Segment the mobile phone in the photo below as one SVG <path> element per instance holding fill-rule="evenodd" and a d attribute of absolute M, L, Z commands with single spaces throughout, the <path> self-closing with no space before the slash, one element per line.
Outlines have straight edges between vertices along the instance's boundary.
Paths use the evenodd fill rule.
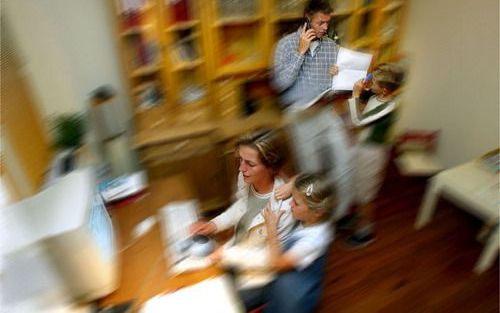
<path fill-rule="evenodd" d="M 305 30 L 303 31 L 306 31 L 311 28 L 311 26 L 310 19 L 306 17 L 305 20 Z"/>
<path fill-rule="evenodd" d="M 365 83 L 369 82 L 373 79 L 373 75 L 372 73 L 368 73 L 364 80 Z"/>

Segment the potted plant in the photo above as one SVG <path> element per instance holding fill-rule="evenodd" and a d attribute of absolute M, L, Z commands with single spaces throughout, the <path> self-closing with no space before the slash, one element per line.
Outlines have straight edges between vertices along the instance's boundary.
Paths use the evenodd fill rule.
<path fill-rule="evenodd" d="M 53 121 L 52 129 L 54 144 L 56 148 L 63 150 L 71 149 L 72 150 L 77 148 L 82 145 L 86 129 L 85 122 L 83 114 L 77 113 L 71 114 L 63 114 L 56 117 Z"/>

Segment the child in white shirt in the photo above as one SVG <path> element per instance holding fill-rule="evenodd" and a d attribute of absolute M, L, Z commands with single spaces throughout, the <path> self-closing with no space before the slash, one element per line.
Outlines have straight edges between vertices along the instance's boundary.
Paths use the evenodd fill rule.
<path fill-rule="evenodd" d="M 382 184 L 390 150 L 390 133 L 396 120 L 396 110 L 400 102 L 398 96 L 400 88 L 403 83 L 404 74 L 403 69 L 395 64 L 385 63 L 377 66 L 373 72 L 373 78 L 370 86 L 366 86 L 366 81 L 358 81 L 353 88 L 353 96 L 349 101 L 350 114 L 353 125 L 359 132 L 356 141 L 354 152 L 354 178 L 355 200 L 360 220 L 352 236 L 347 239 L 346 243 L 349 248 L 357 248 L 366 246 L 375 240 L 373 220 L 374 208 L 373 202 Z M 361 103 L 360 99 L 361 91 L 368 88 L 375 94 L 370 97 L 363 110 L 360 109 Z"/>
<path fill-rule="evenodd" d="M 288 240 L 281 244 L 277 231 L 280 218 L 283 212 L 274 212 L 269 206 L 265 208 L 263 213 L 266 224 L 268 238 L 270 266 L 278 272 L 277 278 L 259 294 L 260 299 L 249 299 L 248 294 L 242 296 L 248 310 L 260 304 L 257 300 L 267 303 L 264 312 L 274 312 L 299 313 L 313 312 L 320 300 L 322 280 L 326 263 L 326 254 L 334 235 L 333 226 L 330 221 L 333 209 L 337 204 L 337 198 L 332 187 L 323 176 L 314 174 L 300 174 L 295 180 L 292 192 L 292 199 L 291 210 L 294 218 L 301 223 L 293 230 Z"/>

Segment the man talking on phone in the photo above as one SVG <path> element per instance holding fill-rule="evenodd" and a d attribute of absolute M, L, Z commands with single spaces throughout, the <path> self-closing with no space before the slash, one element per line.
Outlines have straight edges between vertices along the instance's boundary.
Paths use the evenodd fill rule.
<path fill-rule="evenodd" d="M 300 103 L 306 103 L 331 86 L 332 76 L 337 74 L 338 70 L 335 65 L 338 48 L 337 44 L 326 35 L 331 18 L 332 9 L 327 0 L 311 0 L 306 5 L 304 12 L 305 22 L 297 31 L 282 38 L 278 43 L 275 52 L 273 70 L 273 85 L 281 94 L 281 99 L 284 106 Z"/>
<path fill-rule="evenodd" d="M 308 104 L 324 91 L 331 88 L 332 76 L 338 74 L 337 59 L 338 45 L 327 36 L 328 27 L 331 20 L 332 9 L 328 1 L 322 0 L 310 0 L 306 5 L 304 11 L 305 20 L 302 26 L 295 32 L 285 36 L 278 43 L 275 51 L 272 75 L 272 82 L 274 86 L 280 93 L 281 104 L 286 107 L 289 114 L 289 131 L 295 158 L 299 171 L 306 172 L 322 172 L 332 181 L 339 199 L 334 219 L 338 219 L 345 215 L 352 200 L 352 185 L 351 150 L 345 128 L 341 118 L 335 113 L 330 103 L 316 105 L 306 108 Z M 276 195 L 285 198 L 289 196 L 293 179 L 278 190 Z"/>

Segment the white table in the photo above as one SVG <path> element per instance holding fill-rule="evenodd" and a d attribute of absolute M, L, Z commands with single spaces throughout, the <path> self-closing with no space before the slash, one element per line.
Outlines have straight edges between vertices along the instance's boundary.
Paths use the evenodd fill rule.
<path fill-rule="evenodd" d="M 435 210 L 436 203 L 440 195 L 442 195 L 451 200 L 462 208 L 483 220 L 488 232 L 484 248 L 473 270 L 477 273 L 481 273 L 490 267 L 495 260 L 499 250 L 499 176 L 483 167 L 478 161 L 472 161 L 444 171 L 432 177 L 429 183 L 415 223 L 415 228 L 419 229 L 429 223 Z"/>

